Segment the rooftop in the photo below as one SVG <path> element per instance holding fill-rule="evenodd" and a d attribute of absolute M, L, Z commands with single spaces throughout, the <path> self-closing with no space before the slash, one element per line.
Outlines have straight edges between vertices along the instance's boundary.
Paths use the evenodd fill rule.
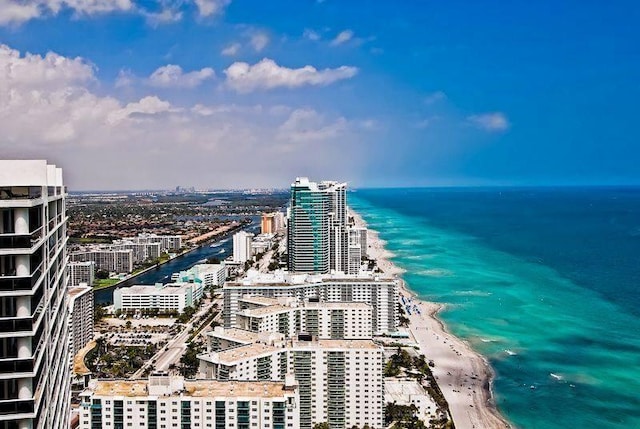
<path fill-rule="evenodd" d="M 152 285 L 136 285 L 126 288 L 117 288 L 121 293 L 127 295 L 168 295 L 185 292 L 195 284 L 191 283 L 169 283 L 159 287 Z"/>
<path fill-rule="evenodd" d="M 228 381 L 206 380 L 193 380 L 184 382 L 184 392 L 191 397 L 227 397 L 231 398 L 240 397 L 283 397 L 285 393 L 283 382 L 252 381 Z M 105 396 L 144 397 L 149 396 L 148 391 L 149 382 L 146 380 L 97 380 L 92 388 L 89 389 L 97 396 Z M 172 396 L 177 396 L 183 392 L 173 392 Z"/>
<path fill-rule="evenodd" d="M 77 287 L 72 287 L 68 288 L 68 296 L 70 300 L 72 300 L 84 294 L 92 291 L 92 288 L 87 286 L 75 286 Z"/>
<path fill-rule="evenodd" d="M 228 328 L 216 327 L 214 330 L 207 333 L 207 336 L 227 339 L 234 340 L 238 342 L 255 342 L 259 340 L 260 336 L 258 333 L 253 332 L 236 328 Z"/>

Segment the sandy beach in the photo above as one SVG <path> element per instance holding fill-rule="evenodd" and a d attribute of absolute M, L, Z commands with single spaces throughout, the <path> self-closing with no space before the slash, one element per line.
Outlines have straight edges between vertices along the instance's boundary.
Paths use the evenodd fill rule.
<path fill-rule="evenodd" d="M 493 403 L 491 389 L 492 371 L 486 360 L 465 342 L 449 333 L 437 315 L 444 305 L 420 300 L 406 286 L 405 282 L 401 281 L 400 293 L 420 310 L 420 314 L 414 312 L 409 316 L 410 322 L 409 328 L 410 334 L 418 345 L 426 358 L 434 362 L 435 366 L 432 370 L 445 397 L 448 402 L 454 423 L 457 429 L 487 429 L 512 427 L 500 414 Z M 369 257 L 377 260 L 378 267 L 387 275 L 401 276 L 404 271 L 392 263 L 389 259 L 394 255 L 385 249 L 385 242 L 380 239 L 377 232 L 369 229 L 367 236 Z M 357 226 L 367 226 L 360 215 L 350 210 L 349 215 L 354 217 Z"/>

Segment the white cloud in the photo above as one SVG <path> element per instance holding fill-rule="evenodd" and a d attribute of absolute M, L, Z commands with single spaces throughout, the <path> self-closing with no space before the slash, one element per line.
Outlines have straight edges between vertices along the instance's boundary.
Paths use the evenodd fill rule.
<path fill-rule="evenodd" d="M 221 52 L 221 54 L 227 56 L 233 56 L 237 55 L 237 54 L 241 48 L 241 44 L 239 43 L 233 43 L 225 47 Z"/>
<path fill-rule="evenodd" d="M 81 58 L 68 58 L 50 52 L 43 56 L 28 54 L 21 56 L 19 51 L 12 49 L 5 45 L 0 45 L 0 89 L 19 86 L 37 89 L 44 87 L 63 85 L 89 81 L 94 79 L 94 66 L 90 64 Z"/>
<path fill-rule="evenodd" d="M 150 85 L 158 87 L 187 88 L 193 88 L 198 86 L 206 80 L 213 78 L 215 75 L 213 68 L 204 68 L 200 70 L 184 73 L 181 67 L 177 65 L 169 64 L 170 65 L 162 66 L 153 72 L 148 81 Z"/>
<path fill-rule="evenodd" d="M 328 85 L 337 81 L 350 78 L 356 75 L 358 71 L 357 67 L 343 66 L 332 69 L 319 70 L 309 65 L 295 69 L 280 66 L 270 59 L 265 58 L 254 65 L 243 62 L 235 62 L 224 71 L 227 77 L 226 83 L 230 88 L 243 93 L 261 89 L 271 89 L 280 87 L 289 88 L 295 88 L 308 85 L 317 86 Z"/>
<path fill-rule="evenodd" d="M 267 34 L 263 32 L 259 32 L 252 35 L 249 42 L 255 51 L 258 52 L 262 51 L 268 44 L 270 40 Z"/>
<path fill-rule="evenodd" d="M 141 10 L 141 14 L 145 17 L 148 24 L 154 27 L 156 27 L 160 25 L 173 23 L 181 20 L 183 16 L 182 12 L 176 9 L 169 7 L 164 7 L 161 11 L 157 12 L 150 12 Z"/>
<path fill-rule="evenodd" d="M 224 10 L 231 2 L 231 0 L 195 0 L 195 4 L 197 5 L 199 12 L 200 16 L 206 17 L 214 15 L 221 14 Z"/>
<path fill-rule="evenodd" d="M 351 30 L 345 30 L 341 32 L 330 42 L 331 47 L 332 46 L 337 46 L 345 43 L 352 39 L 355 33 Z"/>
<path fill-rule="evenodd" d="M 128 11 L 133 9 L 134 7 L 130 0 L 21 0 L 0 0 L 0 25 L 18 25 L 32 19 L 53 15 L 57 15 L 62 9 L 69 9 L 80 15 L 92 15 L 120 11 Z"/>
<path fill-rule="evenodd" d="M 121 69 L 119 72 L 114 85 L 117 88 L 121 88 L 128 87 L 132 85 L 136 79 L 134 74 L 130 70 L 126 69 Z"/>
<path fill-rule="evenodd" d="M 321 35 L 317 32 L 311 29 L 305 29 L 303 33 L 303 37 L 309 40 L 313 41 L 317 41 L 321 39 Z"/>
<path fill-rule="evenodd" d="M 347 122 L 345 118 L 341 117 L 331 122 L 327 121 L 325 117 L 312 109 L 306 108 L 302 109 L 297 109 L 292 112 L 287 119 L 279 128 L 279 135 L 282 139 L 297 143 L 302 143 L 336 138 L 347 129 Z"/>
<path fill-rule="evenodd" d="M 281 186 L 301 171 L 312 176 L 324 175 L 348 178 L 360 164 L 362 145 L 358 143 L 355 133 L 360 128 L 338 115 L 328 117 L 311 109 L 300 109 L 279 105 L 270 106 L 225 104 L 210 106 L 199 104 L 181 106 L 152 94 L 124 101 L 113 96 L 95 94 L 91 89 L 96 83 L 95 68 L 82 58 L 67 58 L 54 53 L 43 55 L 22 54 L 5 46 L 0 46 L 0 127 L 2 134 L 0 152 L 6 158 L 44 158 L 63 167 L 66 184 L 73 189 L 147 189 L 170 188 L 180 184 L 208 187 L 234 187 Z M 215 159 L 216 169 L 210 168 Z"/>
<path fill-rule="evenodd" d="M 38 4 L 36 3 L 21 3 L 10 0 L 0 0 L 0 25 L 17 24 L 39 17 L 42 13 Z"/>
<path fill-rule="evenodd" d="M 130 0 L 45 0 L 41 2 L 44 3 L 52 10 L 56 13 L 62 8 L 67 7 L 78 13 L 90 15 L 100 13 L 106 13 L 116 11 L 127 11 L 132 9 L 133 5 Z"/>
<path fill-rule="evenodd" d="M 468 116 L 467 120 L 475 126 L 481 129 L 488 131 L 495 132 L 505 131 L 511 126 L 506 116 L 501 112 L 490 112 L 492 113 L 477 114 Z"/>
<path fill-rule="evenodd" d="M 427 95 L 424 99 L 424 104 L 429 105 L 431 105 L 439 101 L 443 100 L 447 98 L 446 94 L 442 91 L 437 91 Z"/>

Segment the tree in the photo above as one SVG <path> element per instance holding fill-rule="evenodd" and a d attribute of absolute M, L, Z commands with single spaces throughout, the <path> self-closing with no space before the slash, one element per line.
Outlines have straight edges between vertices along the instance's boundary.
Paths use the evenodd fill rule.
<path fill-rule="evenodd" d="M 180 369 L 181 375 L 187 378 L 193 378 L 196 374 L 198 370 L 199 365 L 199 361 L 196 356 L 202 352 L 202 346 L 192 342 L 188 344 L 187 349 L 185 353 L 180 360 Z"/>
<path fill-rule="evenodd" d="M 109 272 L 106 271 L 101 269 L 98 269 L 96 272 L 95 277 L 98 279 L 108 279 L 109 277 Z"/>
<path fill-rule="evenodd" d="M 318 423 L 313 426 L 313 429 L 330 429 L 329 423 L 327 422 L 320 422 L 322 423 Z"/>
<path fill-rule="evenodd" d="M 106 316 L 106 310 L 105 310 L 103 305 L 96 305 L 94 308 L 94 323 L 95 323 L 99 322 L 102 318 Z"/>

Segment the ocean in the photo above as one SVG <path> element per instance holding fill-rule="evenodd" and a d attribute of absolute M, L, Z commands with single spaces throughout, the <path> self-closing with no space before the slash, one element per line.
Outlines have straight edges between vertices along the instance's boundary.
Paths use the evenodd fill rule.
<path fill-rule="evenodd" d="M 387 243 L 386 248 L 394 253 L 393 262 L 408 271 L 403 276 L 411 289 L 425 299 L 446 304 L 446 310 L 439 315 L 451 332 L 467 341 L 488 360 L 495 371 L 494 396 L 501 413 L 517 427 L 542 429 L 579 428 L 640 428 L 640 188 L 423 188 L 403 189 L 358 190 L 349 194 L 349 203 Z"/>

